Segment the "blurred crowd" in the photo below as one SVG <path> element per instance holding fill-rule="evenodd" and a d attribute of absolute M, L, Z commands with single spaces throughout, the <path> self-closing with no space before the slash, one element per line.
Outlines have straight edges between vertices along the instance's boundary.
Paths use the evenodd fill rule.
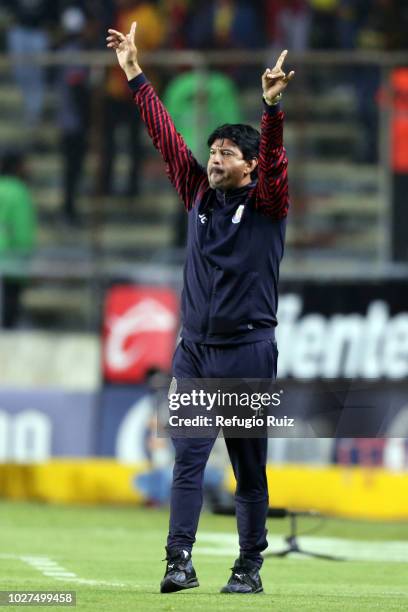
<path fill-rule="evenodd" d="M 24 39 L 30 36 L 27 46 L 36 51 L 57 45 L 60 37 L 64 35 L 63 17 L 67 8 L 77 8 L 85 17 L 87 45 L 96 48 L 103 46 L 106 29 L 109 25 L 126 23 L 130 17 L 139 21 L 140 25 L 139 33 L 141 46 L 146 48 L 191 48 L 198 49 L 253 48 L 272 45 L 301 50 L 308 49 L 353 49 L 357 48 L 398 49 L 407 47 L 408 6 L 404 0 L 210 0 L 199 2 L 190 0 L 66 0 L 2 0 L 2 23 L 8 25 L 2 44 L 12 52 L 24 45 Z"/>
<path fill-rule="evenodd" d="M 61 207 L 67 221 L 76 223 L 77 217 L 75 199 L 88 146 L 92 109 L 91 82 L 89 66 L 70 63 L 54 70 L 29 61 L 30 57 L 42 52 L 58 50 L 70 55 L 76 51 L 105 49 L 105 39 L 108 26 L 127 32 L 133 20 L 138 22 L 137 41 L 141 52 L 163 49 L 190 49 L 209 50 L 269 48 L 274 50 L 285 48 L 297 52 L 313 49 L 357 49 L 396 50 L 408 46 L 408 3 L 401 0 L 209 0 L 203 2 L 188 0 L 38 0 L 3 0 L 0 6 L 0 48 L 11 56 L 14 80 L 22 93 L 24 125 L 28 150 L 40 150 L 43 142 L 42 122 L 47 85 L 51 80 L 58 99 L 56 119 L 60 134 L 60 149 L 63 160 L 63 201 Z M 141 149 L 141 124 L 135 117 L 126 82 L 118 65 L 107 70 L 99 114 L 104 127 L 98 145 L 100 156 L 96 180 L 98 193 L 105 196 L 115 194 L 114 175 L 118 131 L 125 125 L 129 160 L 128 180 L 121 193 L 135 198 L 139 192 L 139 161 Z M 368 100 L 373 100 L 378 86 L 378 73 L 367 70 L 358 74 L 362 116 L 367 125 L 367 134 L 373 134 L 376 110 L 374 101 L 370 112 Z M 178 81 L 166 100 L 172 111 L 186 117 L 183 101 L 194 99 L 194 81 L 187 77 Z M 232 83 L 213 83 L 215 101 L 221 99 L 220 86 L 228 95 L 228 109 L 233 107 Z M 372 138 L 367 138 L 367 151 L 375 151 Z M 224 76 L 239 82 L 239 71 Z"/>
<path fill-rule="evenodd" d="M 88 146 L 92 110 L 90 67 L 71 62 L 53 71 L 28 60 L 36 54 L 56 50 L 71 54 L 76 51 L 105 49 L 105 39 L 108 26 L 127 32 L 133 20 L 138 22 L 137 40 L 140 52 L 164 49 L 191 49 L 208 50 L 268 48 L 272 50 L 285 48 L 297 52 L 313 49 L 329 49 L 396 50 L 408 46 L 408 2 L 401 0 L 208 0 L 200 2 L 188 0 L 31 0 L 2 0 L 0 7 L 0 50 L 9 53 L 14 79 L 22 94 L 22 115 L 28 152 L 40 150 L 43 144 L 42 123 L 47 86 L 51 80 L 58 99 L 56 119 L 60 134 L 60 149 L 63 160 L 63 201 L 61 207 L 68 223 L 77 221 L 75 199 Z M 141 124 L 135 117 L 126 82 L 118 65 L 107 69 L 99 114 L 104 127 L 98 143 L 99 157 L 96 191 L 103 196 L 115 194 L 114 175 L 118 131 L 125 125 L 129 163 L 128 180 L 121 194 L 136 197 L 139 192 L 139 161 L 141 149 Z M 360 113 L 367 131 L 365 161 L 376 160 L 375 147 L 376 93 L 379 81 L 377 69 L 367 69 L 358 73 L 358 84 Z M 181 120 L 194 113 L 185 111 L 184 101 L 194 99 L 194 80 L 187 77 L 176 82 L 166 101 L 174 113 L 180 112 Z M 239 71 L 225 75 L 224 83 L 213 83 L 213 99 L 221 100 L 220 87 L 227 95 L 221 108 L 234 107 L 233 83 L 226 83 L 227 76 L 239 83 Z M 187 135 L 190 126 L 182 125 Z"/>

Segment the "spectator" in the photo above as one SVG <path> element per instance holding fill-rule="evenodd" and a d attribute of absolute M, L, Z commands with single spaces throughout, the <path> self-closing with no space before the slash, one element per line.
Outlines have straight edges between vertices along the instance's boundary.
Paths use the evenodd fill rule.
<path fill-rule="evenodd" d="M 178 131 L 182 134 L 189 147 L 198 158 L 207 154 L 208 148 L 200 145 L 200 138 L 203 131 L 210 133 L 218 126 L 229 121 L 233 123 L 240 123 L 242 119 L 239 104 L 239 95 L 233 81 L 224 74 L 216 71 L 207 72 L 205 83 L 201 83 L 201 77 L 194 71 L 187 71 L 171 80 L 164 94 L 164 103 L 173 118 Z"/>
<path fill-rule="evenodd" d="M 167 28 L 165 46 L 170 49 L 184 49 L 187 45 L 187 21 L 189 5 L 189 0 L 163 0 L 163 12 L 166 25 L 167 23 Z"/>
<path fill-rule="evenodd" d="M 103 193 L 110 194 L 114 192 L 113 179 L 113 167 L 117 149 L 116 134 L 118 126 L 125 125 L 128 136 L 129 169 L 126 195 L 137 196 L 139 192 L 139 186 L 141 146 L 141 122 L 135 119 L 135 111 L 133 101 L 129 95 L 127 83 L 123 80 L 122 71 L 117 65 L 108 70 L 104 113 L 104 117 L 101 174 L 100 179 Z M 120 31 L 129 31 L 132 21 L 143 23 L 143 27 L 138 34 L 138 42 L 143 49 L 154 50 L 161 46 L 165 33 L 163 25 L 163 20 L 158 10 L 152 2 L 147 0 L 116 0 L 116 16 L 114 28 Z"/>
<path fill-rule="evenodd" d="M 360 7 L 360 30 L 358 38 L 358 46 L 363 49 L 390 50 L 396 50 L 406 48 L 408 43 L 406 34 L 408 26 L 408 8 L 405 3 L 402 3 L 397 0 L 371 0 Z"/>
<path fill-rule="evenodd" d="M 61 129 L 61 149 L 63 157 L 63 209 L 66 220 L 72 224 L 78 221 L 77 209 L 75 203 L 76 193 L 81 176 L 87 147 L 90 115 L 90 99 L 89 68 L 81 65 L 70 64 L 61 67 L 57 82 L 59 96 L 58 111 L 58 122 Z M 83 12 L 78 7 L 69 7 L 63 11 L 61 18 L 61 25 L 66 37 L 59 49 L 64 52 L 78 52 L 86 48 L 86 43 L 84 37 L 86 18 Z"/>
<path fill-rule="evenodd" d="M 36 217 L 33 202 L 26 184 L 26 171 L 24 157 L 17 153 L 9 153 L 3 157 L 0 167 L 0 255 L 3 260 L 21 258 L 24 263 L 24 257 L 30 254 L 34 247 L 36 231 Z M 23 280 L 4 274 L 2 286 L 2 325 L 7 328 L 13 327 L 18 320 L 20 295 Z"/>
<path fill-rule="evenodd" d="M 312 20 L 311 47 L 319 49 L 334 49 L 338 47 L 338 13 L 340 5 L 340 0 L 309 0 L 312 11 Z"/>
<path fill-rule="evenodd" d="M 42 115 L 45 87 L 45 70 L 43 66 L 30 62 L 27 58 L 47 51 L 49 44 L 49 28 L 55 24 L 57 15 L 57 3 L 52 0 L 6 0 L 8 8 L 13 18 L 13 23 L 7 34 L 7 47 L 12 59 L 15 79 L 23 95 L 24 113 L 24 119 L 27 129 L 34 141 L 39 137 L 38 128 Z"/>
<path fill-rule="evenodd" d="M 63 0 L 66 9 L 74 5 L 82 11 L 87 16 L 86 31 L 86 35 L 87 43 L 90 48 L 100 48 L 105 41 L 106 33 L 107 28 L 113 23 L 115 15 L 115 0 L 103 0 L 103 3 L 99 0 L 73 0 Z"/>
<path fill-rule="evenodd" d="M 264 41 L 260 35 L 261 30 L 256 9 L 257 4 L 244 0 L 212 0 L 208 4 L 202 5 L 192 13 L 189 30 L 189 43 L 192 47 L 200 49 L 222 49 L 226 48 L 247 49 L 261 47 Z"/>
<path fill-rule="evenodd" d="M 337 27 L 338 39 L 338 46 L 342 49 L 354 49 L 356 46 L 359 23 L 360 22 L 361 4 L 362 0 L 340 0 L 340 4 L 338 10 L 338 23 Z"/>
<path fill-rule="evenodd" d="M 301 52 L 305 51 L 309 45 L 311 18 L 310 6 L 306 0 L 266 0 L 265 12 L 266 32 L 268 43 L 275 49 L 279 49 L 286 48 L 294 51 Z"/>
<path fill-rule="evenodd" d="M 371 0 L 360 5 L 359 22 L 360 27 L 357 39 L 357 47 L 363 50 L 380 50 L 387 51 L 399 49 L 407 45 L 406 38 L 406 33 L 408 25 L 408 11 L 396 0 Z M 379 156 L 378 120 L 379 122 L 378 98 L 380 83 L 380 68 L 376 65 L 364 65 L 355 77 L 357 96 L 357 111 L 363 130 L 363 136 L 358 154 L 357 160 L 366 163 L 377 163 Z"/>

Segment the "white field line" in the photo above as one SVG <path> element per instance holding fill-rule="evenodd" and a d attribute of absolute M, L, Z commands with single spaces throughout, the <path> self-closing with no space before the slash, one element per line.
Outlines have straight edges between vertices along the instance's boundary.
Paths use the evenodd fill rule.
<path fill-rule="evenodd" d="M 12 559 L 22 561 L 43 574 L 44 576 L 67 582 L 97 586 L 106 586 L 122 588 L 131 586 L 135 589 L 136 585 L 127 585 L 123 583 L 100 580 L 85 579 L 78 577 L 76 573 L 68 571 L 53 560 L 48 557 L 43 556 L 21 555 L 10 554 L 4 553 L 0 553 L 0 559 Z"/>
<path fill-rule="evenodd" d="M 408 541 L 368 541 L 321 537 L 301 536 L 297 540 L 300 547 L 307 551 L 325 554 L 331 554 L 342 557 L 352 561 L 375 561 L 408 562 Z M 238 551 L 238 539 L 235 534 L 203 532 L 198 534 L 197 543 L 194 549 L 194 555 L 220 556 L 227 556 L 236 555 Z M 268 536 L 269 546 L 266 552 L 277 552 L 287 547 L 283 537 L 275 536 Z M 291 554 L 291 558 L 308 559 L 303 555 Z"/>

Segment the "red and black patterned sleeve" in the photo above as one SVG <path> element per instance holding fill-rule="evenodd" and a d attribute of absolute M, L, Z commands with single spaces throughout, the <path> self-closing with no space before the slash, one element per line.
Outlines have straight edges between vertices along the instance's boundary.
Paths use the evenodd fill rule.
<path fill-rule="evenodd" d="M 166 165 L 166 171 L 170 180 L 184 204 L 185 208 L 189 211 L 193 206 L 199 192 L 208 188 L 208 180 L 206 171 L 197 161 L 181 136 L 177 131 L 169 114 L 150 83 L 143 73 L 128 82 L 133 92 L 133 96 L 149 134 L 156 149 L 161 153 Z"/>
<path fill-rule="evenodd" d="M 287 166 L 288 162 L 285 149 L 283 145 L 283 127 L 284 113 L 277 107 L 266 107 L 262 117 L 261 128 L 261 138 L 258 165 L 258 184 L 256 190 L 255 208 L 261 213 L 276 219 L 282 219 L 287 215 L 289 204 Z"/>

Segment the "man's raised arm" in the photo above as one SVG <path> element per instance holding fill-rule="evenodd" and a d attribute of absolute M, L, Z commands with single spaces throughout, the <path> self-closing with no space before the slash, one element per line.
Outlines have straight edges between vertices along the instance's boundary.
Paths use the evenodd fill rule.
<path fill-rule="evenodd" d="M 160 152 L 166 164 L 166 171 L 172 183 L 176 189 L 187 210 L 192 208 L 197 194 L 200 190 L 208 187 L 208 181 L 206 171 L 197 161 L 181 136 L 177 131 L 171 118 L 152 86 L 146 78 L 139 65 L 137 55 L 137 49 L 135 44 L 136 22 L 133 22 L 130 31 L 127 35 L 112 29 L 108 29 L 107 46 L 115 50 L 119 64 L 125 73 L 144 122 L 154 145 Z"/>
<path fill-rule="evenodd" d="M 288 193 L 287 161 L 286 152 L 283 146 L 283 125 L 284 113 L 280 111 L 279 104 L 282 94 L 288 83 L 294 76 L 293 70 L 287 75 L 281 70 L 288 51 L 283 51 L 273 69 L 267 69 L 262 76 L 263 99 L 265 106 L 261 124 L 261 138 L 258 165 L 258 181 L 255 208 L 264 214 L 279 219 L 286 216 L 289 204 Z"/>

